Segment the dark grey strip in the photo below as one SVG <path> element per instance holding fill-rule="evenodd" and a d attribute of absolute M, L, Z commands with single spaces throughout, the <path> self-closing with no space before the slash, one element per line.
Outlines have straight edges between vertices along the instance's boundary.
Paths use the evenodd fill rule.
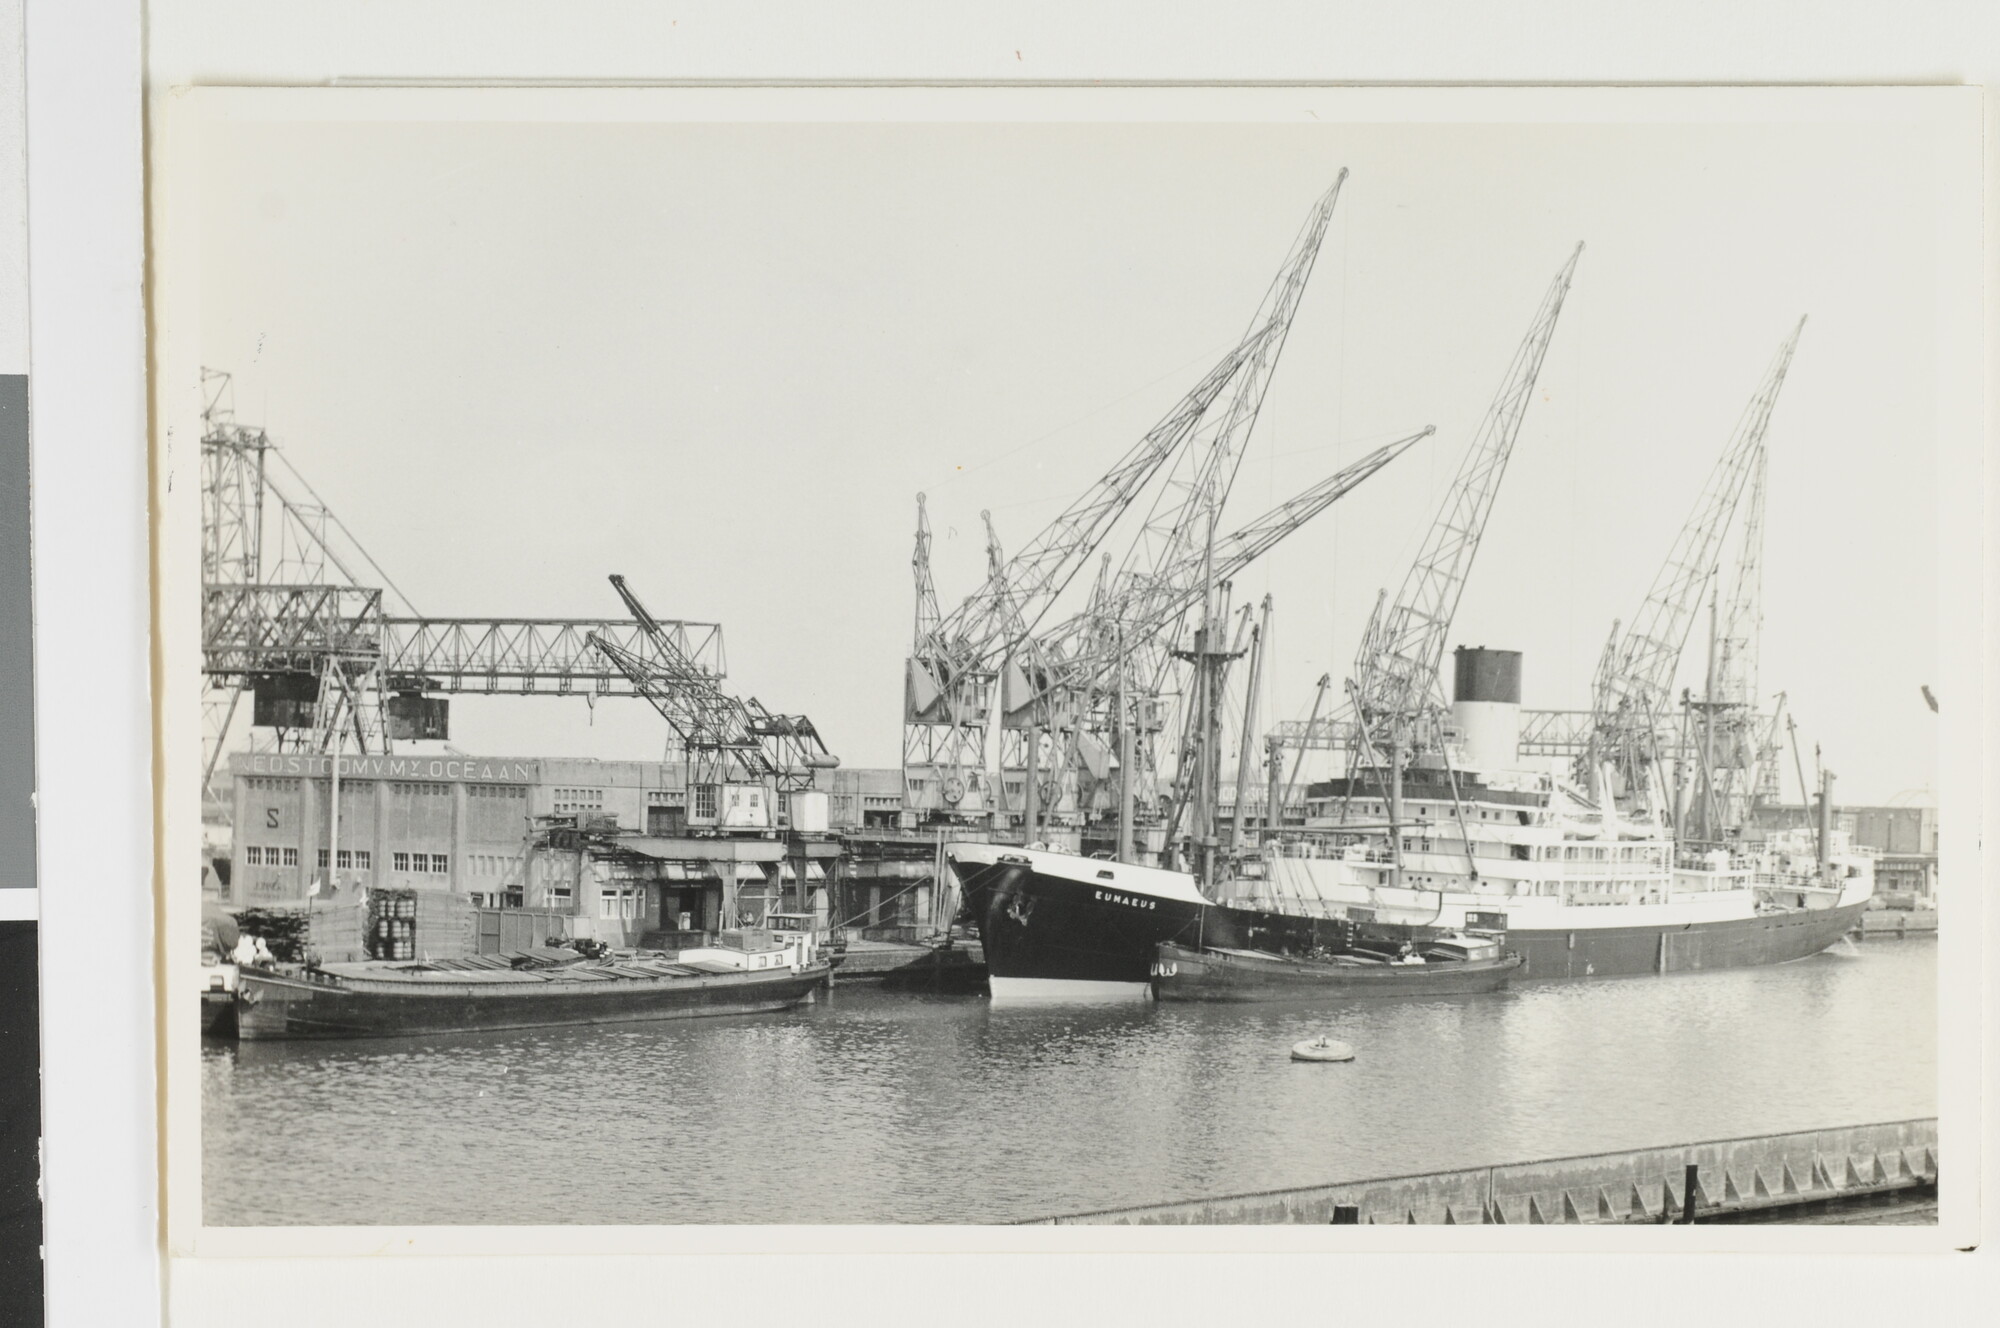
<path fill-rule="evenodd" d="M 29 384 L 25 375 L 0 375 L 0 889 L 33 887 L 36 883 L 34 716 L 29 503 Z"/>

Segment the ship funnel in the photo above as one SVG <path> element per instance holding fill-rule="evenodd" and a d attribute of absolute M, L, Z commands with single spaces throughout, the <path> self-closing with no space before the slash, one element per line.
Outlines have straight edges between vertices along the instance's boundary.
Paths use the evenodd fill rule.
<path fill-rule="evenodd" d="M 1517 769 L 1519 760 L 1521 652 L 1461 646 L 1454 651 L 1453 721 L 1461 736 L 1461 763 L 1471 771 L 1503 771 Z"/>

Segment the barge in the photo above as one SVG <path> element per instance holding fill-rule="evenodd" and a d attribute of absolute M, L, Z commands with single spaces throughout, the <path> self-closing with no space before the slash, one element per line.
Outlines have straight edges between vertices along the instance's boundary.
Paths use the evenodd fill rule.
<path fill-rule="evenodd" d="M 1157 1000 L 1241 1002 L 1483 994 L 1501 989 L 1523 965 L 1520 955 L 1504 951 L 1498 939 L 1448 938 L 1401 955 L 1356 953 L 1322 957 L 1298 957 L 1220 947 L 1192 948 L 1169 942 L 1159 946 L 1154 969 L 1154 990 Z"/>
<path fill-rule="evenodd" d="M 590 1024 L 607 1024 L 780 1011 L 806 1003 L 827 982 L 830 966 L 814 952 L 810 936 L 779 942 L 767 931 L 724 932 L 720 945 L 676 954 L 623 953 L 591 960 L 574 951 L 540 949 L 509 955 L 420 962 L 375 962 L 314 967 L 240 967 L 235 996 L 236 1034 L 241 1039 L 335 1039 L 420 1035 Z"/>

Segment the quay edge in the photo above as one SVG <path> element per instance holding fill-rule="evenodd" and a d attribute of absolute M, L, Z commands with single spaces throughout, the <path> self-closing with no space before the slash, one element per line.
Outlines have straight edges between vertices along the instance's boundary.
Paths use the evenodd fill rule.
<path fill-rule="evenodd" d="M 1897 1121 L 1214 1197 L 1032 1219 L 1022 1225 L 1240 1225 L 1285 1224 L 1467 1225 L 1613 1225 L 1785 1220 L 1787 1214 L 1896 1198 L 1934 1199 L 1938 1180 L 1937 1119 Z"/>

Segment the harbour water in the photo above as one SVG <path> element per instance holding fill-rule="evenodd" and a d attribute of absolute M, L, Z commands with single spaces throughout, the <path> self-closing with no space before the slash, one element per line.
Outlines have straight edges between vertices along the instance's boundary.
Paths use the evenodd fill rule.
<path fill-rule="evenodd" d="M 1916 938 L 1853 944 L 1783 967 L 1650 978 L 1520 984 L 1500 995 L 1352 1004 L 1332 1009 L 1290 1005 L 995 1008 L 982 996 L 923 996 L 850 985 L 795 1013 L 632 1026 L 345 1043 L 207 1043 L 203 1055 L 204 1207 L 210 1225 L 355 1224 L 988 1222 L 1280 1187 L 1936 1114 L 1936 941 Z M 1289 1045 L 1321 1031 L 1355 1045 L 1358 1059 L 1342 1066 L 1292 1063 Z"/>

